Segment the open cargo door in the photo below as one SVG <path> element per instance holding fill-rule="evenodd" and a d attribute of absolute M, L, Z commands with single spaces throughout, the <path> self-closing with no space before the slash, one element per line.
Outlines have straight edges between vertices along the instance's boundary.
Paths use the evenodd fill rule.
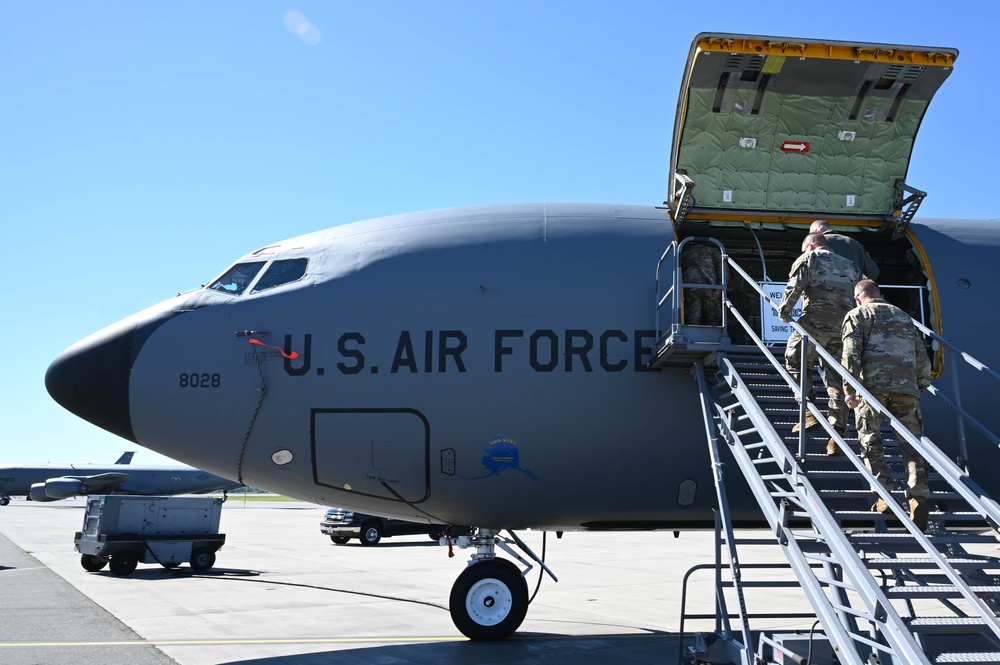
<path fill-rule="evenodd" d="M 775 221 L 841 219 L 853 224 L 897 226 L 893 235 L 899 237 L 925 194 L 906 185 L 905 181 L 915 136 L 932 97 L 951 72 L 958 53 L 956 49 L 901 46 L 702 33 L 695 38 L 688 58 L 676 116 L 670 167 L 674 180 L 668 205 L 675 223 L 700 219 Z"/>

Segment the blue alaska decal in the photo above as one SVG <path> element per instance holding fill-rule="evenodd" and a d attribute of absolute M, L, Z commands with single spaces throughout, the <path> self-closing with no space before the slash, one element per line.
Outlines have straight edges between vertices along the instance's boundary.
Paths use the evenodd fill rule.
<path fill-rule="evenodd" d="M 529 470 L 521 467 L 519 460 L 519 449 L 516 441 L 507 437 L 496 437 L 484 449 L 485 454 L 481 460 L 483 466 L 486 470 L 487 474 L 470 479 L 479 479 L 497 476 L 503 471 L 509 469 L 520 471 L 533 480 L 538 480 L 537 476 Z"/>

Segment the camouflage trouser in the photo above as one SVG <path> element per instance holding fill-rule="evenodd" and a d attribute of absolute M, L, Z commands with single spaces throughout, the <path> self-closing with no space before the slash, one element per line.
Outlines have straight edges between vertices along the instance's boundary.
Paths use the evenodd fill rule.
<path fill-rule="evenodd" d="M 843 381 L 839 374 L 827 368 L 825 362 L 820 359 L 814 345 L 810 344 L 807 362 L 806 397 L 810 400 L 814 400 L 814 394 L 811 377 L 811 369 L 820 363 L 824 368 L 822 376 L 829 398 L 828 414 L 830 423 L 839 430 L 846 430 L 848 426 L 848 409 L 843 391 Z M 800 380 L 800 367 L 803 338 L 797 331 L 792 333 L 787 343 L 785 354 L 786 369 L 796 381 Z M 840 358 L 842 354 L 842 340 L 839 334 L 829 335 L 810 331 L 811 335 L 835 358 Z"/>
<path fill-rule="evenodd" d="M 684 320 L 685 325 L 721 326 L 721 302 L 718 289 L 685 287 L 683 301 L 684 309 Z"/>
<path fill-rule="evenodd" d="M 863 399 L 861 404 L 855 412 L 860 448 L 866 465 L 880 483 L 888 489 L 893 489 L 891 477 L 885 458 L 880 428 L 884 417 Z M 875 394 L 877 400 L 912 433 L 919 438 L 922 434 L 922 420 L 920 408 L 920 397 L 911 395 L 910 394 Z M 907 498 L 926 498 L 930 497 L 927 478 L 926 461 L 901 437 L 897 436 L 898 441 L 907 470 Z"/>

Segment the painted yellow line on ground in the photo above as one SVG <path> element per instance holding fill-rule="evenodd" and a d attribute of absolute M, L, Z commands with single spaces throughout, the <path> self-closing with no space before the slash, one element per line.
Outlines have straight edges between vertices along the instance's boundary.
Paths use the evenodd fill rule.
<path fill-rule="evenodd" d="M 62 647 L 113 646 L 172 646 L 195 645 L 242 645 L 265 644 L 320 644 L 343 643 L 390 643 L 413 642 L 443 642 L 468 641 L 466 637 L 455 637 L 363 637 L 341 638 L 276 638 L 187 640 L 113 641 L 48 642 L 0 643 L 0 648 Z"/>
<path fill-rule="evenodd" d="M 158 640 L 88 641 L 0 643 L 0 648 L 73 647 L 142 646 L 191 646 L 226 645 L 292 644 L 411 643 L 451 642 L 469 641 L 464 637 L 371 637 L 320 638 L 248 638 L 188 640 Z M 578 635 L 548 635 L 541 638 L 512 636 L 506 641 L 555 640 L 575 640 L 624 638 L 628 639 L 665 637 L 664 634 L 629 634 L 584 636 Z"/>

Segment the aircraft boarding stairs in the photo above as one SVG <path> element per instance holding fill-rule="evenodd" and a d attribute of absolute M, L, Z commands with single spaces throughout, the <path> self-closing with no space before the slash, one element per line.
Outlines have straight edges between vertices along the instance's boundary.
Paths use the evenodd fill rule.
<path fill-rule="evenodd" d="M 1000 507 L 954 462 L 925 437 L 919 441 L 888 413 L 882 434 L 887 458 L 899 485 L 891 495 L 878 485 L 859 456 L 853 427 L 844 439 L 826 424 L 824 403 L 809 402 L 801 407 L 795 397 L 803 389 L 786 372 L 781 350 L 777 358 L 727 298 L 723 298 L 726 314 L 713 343 L 702 329 L 693 336 L 675 320 L 669 334 L 663 334 L 652 366 L 692 368 L 699 387 L 718 499 L 717 550 L 726 549 L 731 582 L 716 574 L 716 630 L 709 640 L 699 639 L 689 651 L 695 662 L 752 663 L 805 661 L 806 653 L 798 653 L 774 636 L 751 629 L 750 620 L 756 616 L 748 611 L 740 561 L 742 540 L 735 538 L 720 449 L 728 449 L 761 509 L 773 536 L 822 627 L 822 636 L 810 636 L 810 642 L 827 641 L 839 663 L 920 663 L 959 662 L 1000 663 L 1000 559 L 994 556 Z M 897 438 L 904 437 L 928 460 L 932 498 L 927 533 L 922 533 L 909 518 Z M 959 404 L 933 387 L 929 391 L 959 412 L 960 438 L 964 445 L 963 416 L 999 446 L 1000 440 L 964 412 Z M 755 346 L 733 346 L 725 332 L 727 318 L 749 330 Z M 807 407 L 825 425 L 810 432 L 791 433 L 792 425 L 801 420 Z M 921 329 L 981 371 L 998 376 L 919 324 Z M 892 509 L 890 516 L 870 511 L 876 490 Z M 726 271 L 756 284 L 734 261 L 725 258 Z M 841 455 L 827 456 L 825 442 L 835 436 Z M 723 586 L 736 594 L 735 613 L 730 613 Z M 821 347 L 818 351 L 828 363 L 836 363 Z M 826 394 L 817 383 L 816 395 Z M 681 647 L 685 636 L 682 616 Z M 834 369 L 847 374 L 837 362 Z M 672 353 L 671 342 L 680 342 Z"/>

